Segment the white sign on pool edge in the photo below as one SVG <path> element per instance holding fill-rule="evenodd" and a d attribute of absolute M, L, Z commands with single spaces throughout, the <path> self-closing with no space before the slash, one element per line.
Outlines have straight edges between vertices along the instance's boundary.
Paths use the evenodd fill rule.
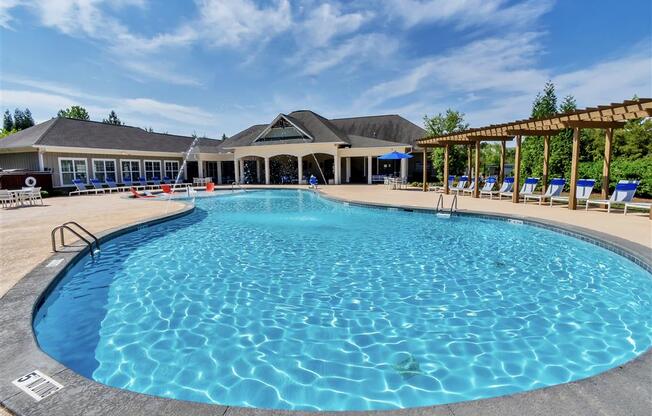
<path fill-rule="evenodd" d="M 39 401 L 49 396 L 63 388 L 63 385 L 62 385 L 38 370 L 35 370 L 11 382 L 37 401 Z"/>

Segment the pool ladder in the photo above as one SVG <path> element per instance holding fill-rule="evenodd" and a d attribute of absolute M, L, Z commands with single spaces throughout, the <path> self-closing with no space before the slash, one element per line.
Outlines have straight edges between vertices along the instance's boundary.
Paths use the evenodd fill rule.
<path fill-rule="evenodd" d="M 231 187 L 232 193 L 234 190 L 234 189 L 236 186 L 241 190 L 245 192 L 246 192 L 246 189 L 238 182 L 234 182 L 236 181 L 232 182 Z"/>
<path fill-rule="evenodd" d="M 443 194 L 440 194 L 437 203 L 435 213 L 438 217 L 450 218 L 453 212 L 457 211 L 457 199 L 458 195 L 456 193 L 454 196 L 450 207 L 448 212 L 444 212 L 444 201 Z"/>
<path fill-rule="evenodd" d="M 65 248 L 64 230 L 67 230 L 76 236 L 81 240 L 86 243 L 89 248 L 90 254 L 93 259 L 96 252 L 99 252 L 100 248 L 99 240 L 85 228 L 76 222 L 70 221 L 54 228 L 51 232 L 51 237 L 52 251 L 57 253 L 56 238 L 56 232 L 60 231 L 61 246 Z M 80 232 L 91 238 L 94 241 L 91 241 L 87 238 L 83 236 Z M 75 227 L 80 231 L 77 231 L 71 227 Z M 93 248 L 93 244 L 95 244 L 95 251 Z"/>

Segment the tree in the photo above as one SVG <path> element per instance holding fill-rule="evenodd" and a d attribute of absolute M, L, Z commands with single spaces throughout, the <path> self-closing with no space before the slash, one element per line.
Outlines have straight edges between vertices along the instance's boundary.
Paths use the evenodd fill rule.
<path fill-rule="evenodd" d="M 74 119 L 85 120 L 90 120 L 89 114 L 86 109 L 80 106 L 74 105 L 64 110 L 60 110 L 57 114 L 58 117 L 62 117 Z"/>
<path fill-rule="evenodd" d="M 3 122 L 3 131 L 10 131 L 14 129 L 14 124 L 13 119 L 9 110 L 4 111 Z"/>
<path fill-rule="evenodd" d="M 447 109 L 445 114 L 440 113 L 432 117 L 424 116 L 424 126 L 428 134 L 432 136 L 442 135 L 465 130 L 469 128 L 469 124 L 464 121 L 464 114 L 458 111 Z M 463 173 L 466 165 L 466 154 L 465 147 L 452 145 L 449 149 L 449 172 L 452 174 Z M 443 148 L 435 148 L 431 157 L 435 178 L 438 181 L 443 180 L 443 174 L 444 152 Z"/>
<path fill-rule="evenodd" d="M 111 110 L 109 114 L 108 119 L 104 119 L 103 118 L 102 123 L 116 125 L 123 125 L 123 124 L 119 118 L 114 110 Z"/>
<path fill-rule="evenodd" d="M 25 129 L 34 126 L 35 123 L 30 110 L 26 107 L 23 113 L 23 124 L 22 129 Z"/>
<path fill-rule="evenodd" d="M 17 108 L 14 111 L 14 128 L 17 130 L 22 130 L 24 114 L 22 110 L 21 110 Z"/>
<path fill-rule="evenodd" d="M 226 140 L 228 138 L 224 132 L 221 138 L 221 140 Z"/>

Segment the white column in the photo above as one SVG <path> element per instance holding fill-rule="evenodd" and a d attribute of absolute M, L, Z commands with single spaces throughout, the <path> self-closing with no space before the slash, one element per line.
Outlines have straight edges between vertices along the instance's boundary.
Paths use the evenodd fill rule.
<path fill-rule="evenodd" d="M 408 163 L 408 159 L 401 159 L 400 162 L 400 177 L 403 179 L 407 179 Z"/>
<path fill-rule="evenodd" d="M 373 158 L 372 156 L 368 156 L 367 161 L 367 174 L 368 184 L 372 184 L 372 180 L 373 162 Z"/>
<path fill-rule="evenodd" d="M 298 166 L 298 183 L 301 184 L 303 183 L 303 175 L 302 156 L 298 156 L 297 158 Z"/>
<path fill-rule="evenodd" d="M 183 165 L 184 177 L 184 181 L 187 182 L 188 182 L 188 178 L 187 165 L 188 161 L 186 159 L 186 161 Z M 189 180 L 192 181 L 192 179 Z"/>
<path fill-rule="evenodd" d="M 241 181 L 243 181 L 244 182 L 246 178 L 245 177 L 245 168 L 244 170 L 245 164 L 245 160 L 243 159 L 239 159 L 239 163 L 240 177 Z"/>
<path fill-rule="evenodd" d="M 338 155 L 334 155 L 334 184 L 338 185 L 341 183 L 340 179 L 341 161 L 340 157 Z"/>
<path fill-rule="evenodd" d="M 346 174 L 345 179 L 346 183 L 350 183 L 351 173 L 351 159 L 350 157 L 346 157 L 345 160 L 345 171 L 346 169 L 345 176 Z"/>
<path fill-rule="evenodd" d="M 38 153 L 38 161 L 39 171 L 44 171 L 45 168 L 44 163 L 44 155 L 45 151 L 41 150 L 39 150 Z M 116 179 L 117 181 L 117 178 Z"/>
<path fill-rule="evenodd" d="M 257 182 L 260 183 L 261 181 L 261 165 L 260 160 L 258 157 L 256 160 L 256 172 Z"/>
<path fill-rule="evenodd" d="M 239 170 L 240 164 L 239 159 L 235 158 L 234 159 L 234 166 L 235 182 L 241 183 L 240 182 L 240 168 Z"/>
<path fill-rule="evenodd" d="M 204 176 L 203 161 L 199 160 L 197 161 L 198 165 L 198 176 L 201 178 L 205 177 Z"/>
<path fill-rule="evenodd" d="M 264 161 L 265 173 L 265 184 L 269 185 L 271 181 L 270 176 L 270 161 L 269 157 L 265 157 Z"/>
<path fill-rule="evenodd" d="M 217 161 L 217 182 L 218 184 L 222 184 L 223 183 L 222 176 L 222 161 Z"/>

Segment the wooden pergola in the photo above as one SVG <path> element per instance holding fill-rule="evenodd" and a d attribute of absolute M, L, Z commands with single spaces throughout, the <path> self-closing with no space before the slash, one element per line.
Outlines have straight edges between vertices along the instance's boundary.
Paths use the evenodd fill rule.
<path fill-rule="evenodd" d="M 426 137 L 417 141 L 418 145 L 424 148 L 424 191 L 427 191 L 426 178 L 427 149 L 433 147 L 444 147 L 444 190 L 448 194 L 448 149 L 451 144 L 475 145 L 475 188 L 473 196 L 479 197 L 478 183 L 480 141 L 502 141 L 501 154 L 500 181 L 504 176 L 505 142 L 515 137 L 514 189 L 512 202 L 519 203 L 521 151 L 521 136 L 544 136 L 543 185 L 547 186 L 550 144 L 550 138 L 565 129 L 573 129 L 573 143 L 569 202 L 568 207 L 572 210 L 577 209 L 576 189 L 578 174 L 580 142 L 580 133 L 582 128 L 598 128 L 605 129 L 605 142 L 601 198 L 606 199 L 608 195 L 613 133 L 614 129 L 624 127 L 625 121 L 652 116 L 652 98 L 642 98 L 635 101 L 626 101 L 609 105 L 587 108 L 546 118 L 519 120 L 513 122 L 476 128 L 445 135 Z"/>

